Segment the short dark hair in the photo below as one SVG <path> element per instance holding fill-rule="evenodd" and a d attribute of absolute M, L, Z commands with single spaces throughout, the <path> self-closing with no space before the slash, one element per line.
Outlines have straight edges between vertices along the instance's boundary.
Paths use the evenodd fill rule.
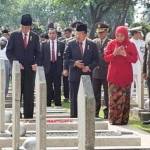
<path fill-rule="evenodd" d="M 4 29 L 3 31 L 2 29 L 2 34 L 9 33 L 9 30 L 8 29 Z"/>
<path fill-rule="evenodd" d="M 68 27 L 69 28 L 65 28 L 64 31 L 65 32 L 70 32 L 71 34 L 72 30 L 72 29 Z"/>
<path fill-rule="evenodd" d="M 49 28 L 48 32 L 53 31 L 57 33 L 58 32 L 56 28 Z"/>
<path fill-rule="evenodd" d="M 53 21 L 52 23 L 51 21 L 48 25 L 48 29 L 51 28 L 55 28 Z"/>
<path fill-rule="evenodd" d="M 72 28 L 76 28 L 78 25 L 83 24 L 83 23 L 79 21 L 76 21 L 72 23 L 71 26 Z"/>
<path fill-rule="evenodd" d="M 131 35 L 133 36 L 140 31 L 130 31 Z"/>
<path fill-rule="evenodd" d="M 0 48 L 3 49 L 6 47 L 7 43 L 7 39 L 3 37 L 1 37 L 0 40 Z"/>
<path fill-rule="evenodd" d="M 62 36 L 62 33 L 59 31 L 57 31 L 57 36 L 60 37 Z"/>
<path fill-rule="evenodd" d="M 43 33 L 39 36 L 42 38 L 48 39 L 48 33 Z"/>

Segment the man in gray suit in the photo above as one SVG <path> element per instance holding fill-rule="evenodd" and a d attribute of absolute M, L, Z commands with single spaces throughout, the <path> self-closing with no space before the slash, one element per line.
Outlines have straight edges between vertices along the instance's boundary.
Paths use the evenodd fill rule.
<path fill-rule="evenodd" d="M 63 75 L 63 87 L 64 97 L 65 97 L 64 101 L 67 102 L 69 101 L 69 84 L 68 77 L 69 71 L 68 73 L 66 72 L 67 73 Z M 72 29 L 68 27 L 69 28 L 64 29 L 64 36 L 65 38 L 62 42 L 66 43 L 65 44 L 66 46 L 68 42 L 74 39 L 72 36 Z"/>
<path fill-rule="evenodd" d="M 94 41 L 96 44 L 98 49 L 99 55 L 99 63 L 97 67 L 93 70 L 93 86 L 96 102 L 96 117 L 99 117 L 99 113 L 101 105 L 101 94 L 102 92 L 101 89 L 103 85 L 104 93 L 104 99 L 106 108 L 104 110 L 104 118 L 107 119 L 108 117 L 108 89 L 107 74 L 108 66 L 106 62 L 105 62 L 103 57 L 104 53 L 104 49 L 109 41 L 110 41 L 107 36 L 109 28 L 108 25 L 101 23 L 100 22 L 97 26 L 97 30 L 98 38 L 94 39 Z"/>
<path fill-rule="evenodd" d="M 87 38 L 87 27 L 85 24 L 81 24 L 77 26 L 76 31 L 76 37 L 74 40 L 70 41 L 66 47 L 64 55 L 65 60 L 64 61 L 64 75 L 66 70 L 66 73 L 69 65 L 69 89 L 71 104 L 71 117 L 77 118 L 77 96 L 79 87 L 80 79 L 81 75 L 92 75 L 92 71 L 98 64 L 98 52 L 96 44 L 92 41 Z"/>

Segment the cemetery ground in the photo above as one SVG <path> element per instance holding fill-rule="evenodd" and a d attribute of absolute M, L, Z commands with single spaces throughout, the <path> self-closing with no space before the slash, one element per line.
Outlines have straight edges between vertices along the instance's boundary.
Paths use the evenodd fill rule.
<path fill-rule="evenodd" d="M 70 108 L 69 110 L 70 102 L 63 102 L 63 96 L 62 99 L 63 108 L 53 107 L 46 107 L 46 83 L 43 68 L 39 67 L 37 73 L 36 77 L 35 98 L 35 104 L 34 115 L 33 119 L 20 119 L 20 94 L 19 96 L 20 87 L 16 85 L 20 84 L 20 77 L 19 66 L 17 62 L 15 62 L 15 66 L 12 73 L 12 84 L 10 87 L 8 97 L 4 99 L 4 87 L 0 83 L 2 91 L 0 96 L 3 97 L 1 100 L 1 107 L 0 115 L 2 119 L 0 122 L 1 135 L 0 138 L 0 149 L 5 150 L 60 150 L 107 150 L 127 150 L 150 150 L 150 134 L 134 126 L 133 123 L 137 125 L 138 124 L 132 121 L 133 120 L 139 121 L 133 117 L 129 123 L 129 125 L 123 126 L 114 126 L 110 125 L 107 121 L 103 119 L 103 111 L 100 112 L 100 118 L 95 118 L 95 105 L 94 96 L 90 79 L 90 77 L 86 76 L 81 77 L 81 80 L 78 97 L 78 101 L 81 101 L 78 104 L 78 119 L 74 118 L 70 118 Z M 1 74 L 4 73 L 3 64 L 1 62 L 0 70 Z M 3 80 L 0 78 L 1 82 Z M 11 116 L 9 112 L 13 115 Z M 6 123 L 6 118 L 8 119 Z"/>
<path fill-rule="evenodd" d="M 124 126 L 123 127 L 123 128 L 128 129 L 137 133 L 141 135 L 141 143 L 142 141 L 141 145 L 146 146 L 150 146 L 150 124 L 143 124 L 143 122 L 137 117 L 133 117 L 135 116 L 130 115 L 130 117 L 128 125 Z M 69 111 L 70 107 L 70 102 L 66 102 L 62 101 L 62 106 Z M 103 108 L 102 106 L 100 113 L 99 112 L 100 120 L 104 121 L 103 110 L 102 112 Z M 115 129 L 118 127 L 116 126 L 111 126 L 110 124 L 110 128 Z M 63 100 L 63 95 L 62 98 Z"/>
<path fill-rule="evenodd" d="M 136 129 L 134 130 L 138 129 L 142 131 L 146 131 L 144 132 L 150 133 L 150 123 L 149 125 L 143 124 L 144 123 L 140 121 L 140 119 L 132 117 L 131 115 L 130 118 L 128 126 L 129 126 L 134 129 Z M 66 102 L 62 101 L 62 106 L 67 109 L 68 109 L 69 112 L 70 106 L 70 102 Z M 105 120 L 102 118 L 104 118 L 103 113 L 102 109 L 103 111 L 103 106 L 102 108 L 99 115 L 101 120 Z M 62 98 L 63 100 L 63 95 Z"/>

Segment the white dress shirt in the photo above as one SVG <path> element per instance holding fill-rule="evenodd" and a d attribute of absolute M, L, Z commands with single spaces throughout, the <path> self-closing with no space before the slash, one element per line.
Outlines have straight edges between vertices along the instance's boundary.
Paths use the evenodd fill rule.
<path fill-rule="evenodd" d="M 8 60 L 7 56 L 6 55 L 6 51 L 7 43 L 6 45 L 2 50 L 0 46 L 0 59 L 4 60 Z M 4 37 L 2 37 L 1 36 L 0 41 L 4 39 L 5 40 L 8 42 L 8 40 Z"/>
<path fill-rule="evenodd" d="M 30 32 L 28 32 L 27 34 L 26 32 L 27 44 L 28 45 L 29 40 L 29 36 Z M 25 33 L 22 32 L 23 39 L 23 41 L 25 37 Z"/>
<path fill-rule="evenodd" d="M 54 48 L 55 56 L 55 60 L 57 60 L 57 40 L 55 38 L 54 43 Z M 50 40 L 50 49 L 51 59 L 52 61 L 52 40 Z"/>
<path fill-rule="evenodd" d="M 84 54 L 86 45 L 86 39 L 80 43 L 82 43 L 83 54 Z M 79 43 L 78 40 L 77 43 Z"/>
<path fill-rule="evenodd" d="M 0 59 L 4 60 L 8 60 L 8 59 L 6 55 L 6 47 L 2 49 L 0 47 Z"/>

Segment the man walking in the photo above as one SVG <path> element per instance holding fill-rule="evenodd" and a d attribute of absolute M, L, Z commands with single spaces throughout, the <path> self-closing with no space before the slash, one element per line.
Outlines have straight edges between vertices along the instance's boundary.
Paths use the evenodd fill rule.
<path fill-rule="evenodd" d="M 23 106 L 24 114 L 24 118 L 33 118 L 34 98 L 34 93 L 35 75 L 36 69 L 39 62 L 40 52 L 40 47 L 39 38 L 36 34 L 31 31 L 32 21 L 30 14 L 26 14 L 22 16 L 21 23 L 21 30 L 16 32 L 12 33 L 8 42 L 8 44 L 6 52 L 7 56 L 11 63 L 15 60 L 19 61 L 20 65 L 21 73 L 21 96 L 23 100 Z"/>
<path fill-rule="evenodd" d="M 65 58 L 64 65 L 64 72 L 67 71 L 69 65 L 69 85 L 70 91 L 71 109 L 71 116 L 72 118 L 76 118 L 77 116 L 77 96 L 79 87 L 80 79 L 81 75 L 92 75 L 92 70 L 97 66 L 98 62 L 98 53 L 96 44 L 87 38 L 87 25 L 83 24 L 81 24 L 76 27 L 76 38 L 68 43 L 68 44 L 65 50 L 64 57 Z"/>
<path fill-rule="evenodd" d="M 57 30 L 54 28 L 49 28 L 49 34 L 48 32 L 49 38 L 48 42 L 43 43 L 41 48 L 42 54 L 42 65 L 44 66 L 46 79 L 47 85 L 47 106 L 51 106 L 51 103 L 53 99 L 55 103 L 55 106 L 60 107 L 61 105 L 61 79 L 63 68 L 63 55 L 65 47 L 65 44 L 59 41 L 58 42 L 57 35 Z"/>
<path fill-rule="evenodd" d="M 65 97 L 64 101 L 67 102 L 69 101 L 69 83 L 68 78 L 69 70 L 67 73 L 67 69 L 65 73 L 63 73 L 63 87 L 64 97 Z M 67 27 L 64 31 L 64 38 L 66 38 L 62 41 L 66 44 L 64 45 L 67 45 L 69 41 L 73 40 L 72 33 L 72 29 L 68 27 L 68 29 Z"/>

